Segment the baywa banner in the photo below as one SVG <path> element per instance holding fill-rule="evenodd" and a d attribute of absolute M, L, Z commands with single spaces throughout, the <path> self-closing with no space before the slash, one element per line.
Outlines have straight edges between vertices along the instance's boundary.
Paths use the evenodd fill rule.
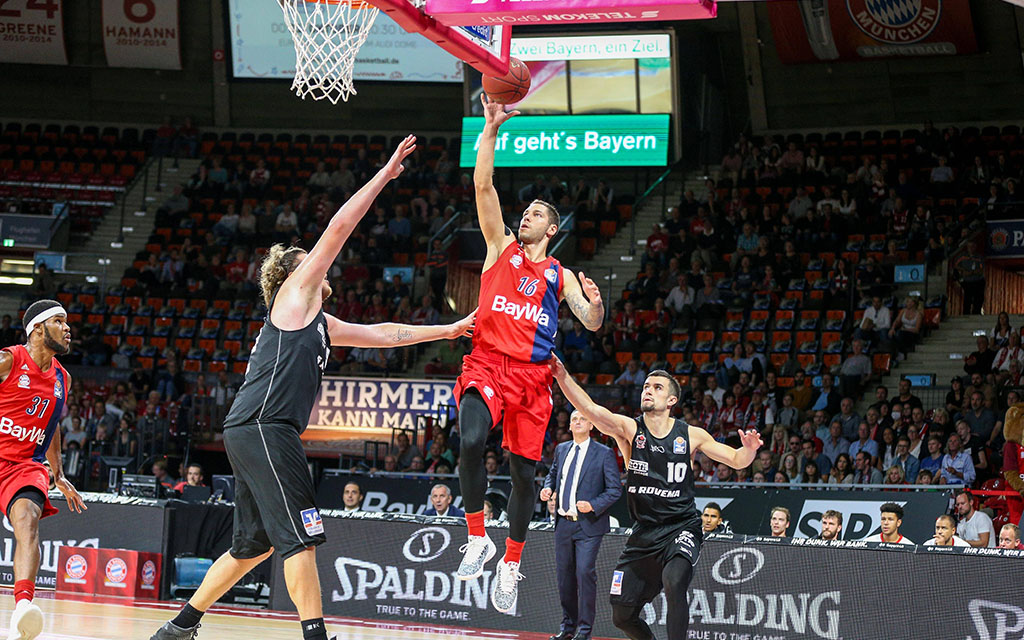
<path fill-rule="evenodd" d="M 40 542 L 40 566 L 35 586 L 56 588 L 57 559 L 60 547 L 67 546 L 132 550 L 158 553 L 162 551 L 163 533 L 163 506 L 159 501 L 102 494 L 83 494 L 88 509 L 77 514 L 70 511 L 62 495 L 55 492 L 48 497 L 60 513 L 41 520 L 39 528 Z M 13 564 L 15 544 L 13 528 L 5 516 L 0 531 L 0 583 L 7 586 L 14 585 Z"/>
<path fill-rule="evenodd" d="M 1019 553 L 990 558 L 987 554 L 942 554 L 915 547 L 900 552 L 862 541 L 829 543 L 808 540 L 732 535 L 706 539 L 688 595 L 690 619 L 689 640 L 859 640 L 887 638 L 973 640 L 1017 640 L 1024 629 L 1024 609 L 1006 582 L 992 577 L 1018 574 L 1024 565 Z M 489 563 L 480 579 L 462 582 L 454 578 L 466 529 L 461 524 L 413 516 L 376 513 L 367 517 L 323 518 L 329 540 L 317 551 L 327 615 L 401 621 L 405 630 L 427 625 L 555 634 L 562 618 L 556 585 L 553 530 L 531 530 L 524 553 L 518 605 L 512 615 L 499 614 L 489 603 L 495 560 Z M 608 598 L 614 565 L 626 539 L 624 535 L 606 535 L 597 561 L 598 589 L 594 637 L 623 637 L 612 624 Z M 642 613 L 658 638 L 665 638 L 666 600 L 662 593 Z M 276 563 L 270 608 L 294 611 L 283 584 L 280 561 Z M 925 606 L 919 594 L 935 593 L 935 584 L 941 584 L 941 606 Z M 500 542 L 506 531 L 495 528 L 489 535 Z"/>

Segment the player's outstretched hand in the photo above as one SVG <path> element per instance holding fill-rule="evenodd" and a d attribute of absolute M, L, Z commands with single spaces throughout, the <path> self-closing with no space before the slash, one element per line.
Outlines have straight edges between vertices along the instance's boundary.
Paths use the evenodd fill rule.
<path fill-rule="evenodd" d="M 600 289 L 596 283 L 591 279 L 585 276 L 584 272 L 581 270 L 578 274 L 581 287 L 591 304 L 597 304 L 601 302 L 601 296 Z"/>
<path fill-rule="evenodd" d="M 554 491 L 550 488 L 546 487 L 541 489 L 540 496 L 540 500 L 543 502 L 547 502 L 551 497 Z"/>
<path fill-rule="evenodd" d="M 743 448 L 751 449 L 756 451 L 763 446 L 763 442 L 759 433 L 754 428 L 746 431 L 740 430 L 738 431 Z"/>
<path fill-rule="evenodd" d="M 416 136 L 410 134 L 400 143 L 384 168 L 386 175 L 389 179 L 395 179 L 403 172 L 404 168 L 403 161 L 416 149 Z"/>
<path fill-rule="evenodd" d="M 478 308 L 473 310 L 469 315 L 458 321 L 449 325 L 450 331 L 448 337 L 450 339 L 456 339 L 460 337 L 472 337 Z"/>
<path fill-rule="evenodd" d="M 80 513 L 88 508 L 85 504 L 83 499 L 71 482 L 65 478 L 61 478 L 55 481 L 56 488 L 64 495 L 67 500 L 69 508 L 76 513 Z"/>
<path fill-rule="evenodd" d="M 548 361 L 548 363 L 551 373 L 556 380 L 563 380 L 567 374 L 567 370 L 565 369 L 564 365 L 558 357 L 553 354 Z"/>
<path fill-rule="evenodd" d="M 509 112 L 505 112 L 503 104 L 492 101 L 483 91 L 481 94 L 481 101 L 483 106 L 485 121 L 486 123 L 499 127 L 509 119 L 520 114 L 519 110 L 514 110 Z"/>

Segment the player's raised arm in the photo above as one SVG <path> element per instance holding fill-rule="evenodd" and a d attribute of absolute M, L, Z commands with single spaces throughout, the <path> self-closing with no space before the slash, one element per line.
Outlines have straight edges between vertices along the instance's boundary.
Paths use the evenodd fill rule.
<path fill-rule="evenodd" d="M 480 226 L 488 247 L 488 263 L 493 262 L 504 248 L 516 239 L 504 224 L 498 194 L 493 184 L 495 149 L 499 127 L 510 118 L 520 113 L 518 111 L 504 112 L 504 105 L 492 101 L 483 93 L 481 99 L 484 111 L 485 123 L 478 142 L 474 179 L 477 212 Z"/>
<path fill-rule="evenodd" d="M 599 287 L 580 270 L 579 275 L 579 281 L 571 271 L 566 268 L 562 295 L 572 312 L 588 330 L 595 331 L 600 328 L 604 318 L 605 311 Z"/>
<path fill-rule="evenodd" d="M 701 451 L 714 460 L 726 464 L 735 469 L 745 468 L 753 462 L 758 450 L 763 444 L 759 433 L 753 429 L 746 431 L 740 430 L 739 434 L 742 444 L 741 448 L 734 448 L 718 442 L 711 437 L 706 430 L 690 425 L 689 430 L 689 437 L 694 451 Z"/>
<path fill-rule="evenodd" d="M 476 313 L 476 309 L 470 314 L 455 323 L 444 325 L 410 325 L 394 323 L 381 323 L 369 325 L 363 325 L 344 322 L 329 314 L 325 314 L 332 346 L 345 346 L 367 348 L 393 348 L 442 339 L 453 339 L 465 336 L 471 336 Z"/>
<path fill-rule="evenodd" d="M 334 215 L 313 248 L 281 287 L 278 299 L 285 299 L 295 302 L 305 302 L 307 307 L 319 309 L 321 284 L 345 242 L 386 184 L 403 172 L 403 160 L 416 149 L 416 137 L 410 134 L 398 146 L 385 166 L 347 201 Z"/>
<path fill-rule="evenodd" d="M 634 420 L 614 413 L 593 401 L 590 397 L 568 373 L 563 364 L 556 356 L 552 356 L 549 364 L 554 378 L 557 382 L 566 398 L 574 408 L 580 411 L 599 431 L 616 439 L 621 449 L 625 446 L 624 450 L 629 452 L 632 440 L 636 432 L 636 424 Z"/>

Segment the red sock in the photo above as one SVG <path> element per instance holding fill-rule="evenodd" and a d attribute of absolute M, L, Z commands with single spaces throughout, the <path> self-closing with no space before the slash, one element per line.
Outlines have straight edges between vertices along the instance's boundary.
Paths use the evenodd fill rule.
<path fill-rule="evenodd" d="M 469 535 L 478 536 L 482 536 L 486 535 L 484 524 L 484 515 L 482 510 L 478 512 L 470 513 L 465 514 Z"/>
<path fill-rule="evenodd" d="M 27 600 L 31 601 L 34 597 L 34 582 L 31 580 L 17 580 L 14 585 L 14 594 L 16 603 L 22 600 Z"/>
<path fill-rule="evenodd" d="M 508 538 L 506 540 L 506 551 L 503 559 L 505 563 L 516 562 L 520 562 L 523 549 L 525 542 L 518 542 Z"/>

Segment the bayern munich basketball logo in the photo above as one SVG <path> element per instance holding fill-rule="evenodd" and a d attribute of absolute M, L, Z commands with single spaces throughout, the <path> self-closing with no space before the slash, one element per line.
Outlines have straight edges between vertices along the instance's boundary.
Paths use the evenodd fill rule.
<path fill-rule="evenodd" d="M 121 558 L 112 558 L 107 564 L 105 568 L 105 574 L 108 582 L 118 584 L 123 583 L 127 576 L 127 565 Z"/>
<path fill-rule="evenodd" d="M 148 560 L 142 565 L 141 576 L 142 580 L 145 585 L 151 585 L 155 582 L 156 574 L 156 568 L 154 562 Z"/>
<path fill-rule="evenodd" d="M 851 18 L 864 33 L 881 42 L 892 44 L 907 44 L 920 41 L 930 35 L 940 21 L 942 4 L 942 0 L 847 0 L 847 5 Z"/>
<path fill-rule="evenodd" d="M 88 563 L 82 555 L 74 554 L 67 559 L 65 569 L 67 577 L 77 580 L 83 578 L 86 574 L 88 570 Z"/>
<path fill-rule="evenodd" d="M 1010 234 L 1007 229 L 999 227 L 990 232 L 990 245 L 992 249 L 998 252 L 1005 251 L 1009 244 Z"/>

